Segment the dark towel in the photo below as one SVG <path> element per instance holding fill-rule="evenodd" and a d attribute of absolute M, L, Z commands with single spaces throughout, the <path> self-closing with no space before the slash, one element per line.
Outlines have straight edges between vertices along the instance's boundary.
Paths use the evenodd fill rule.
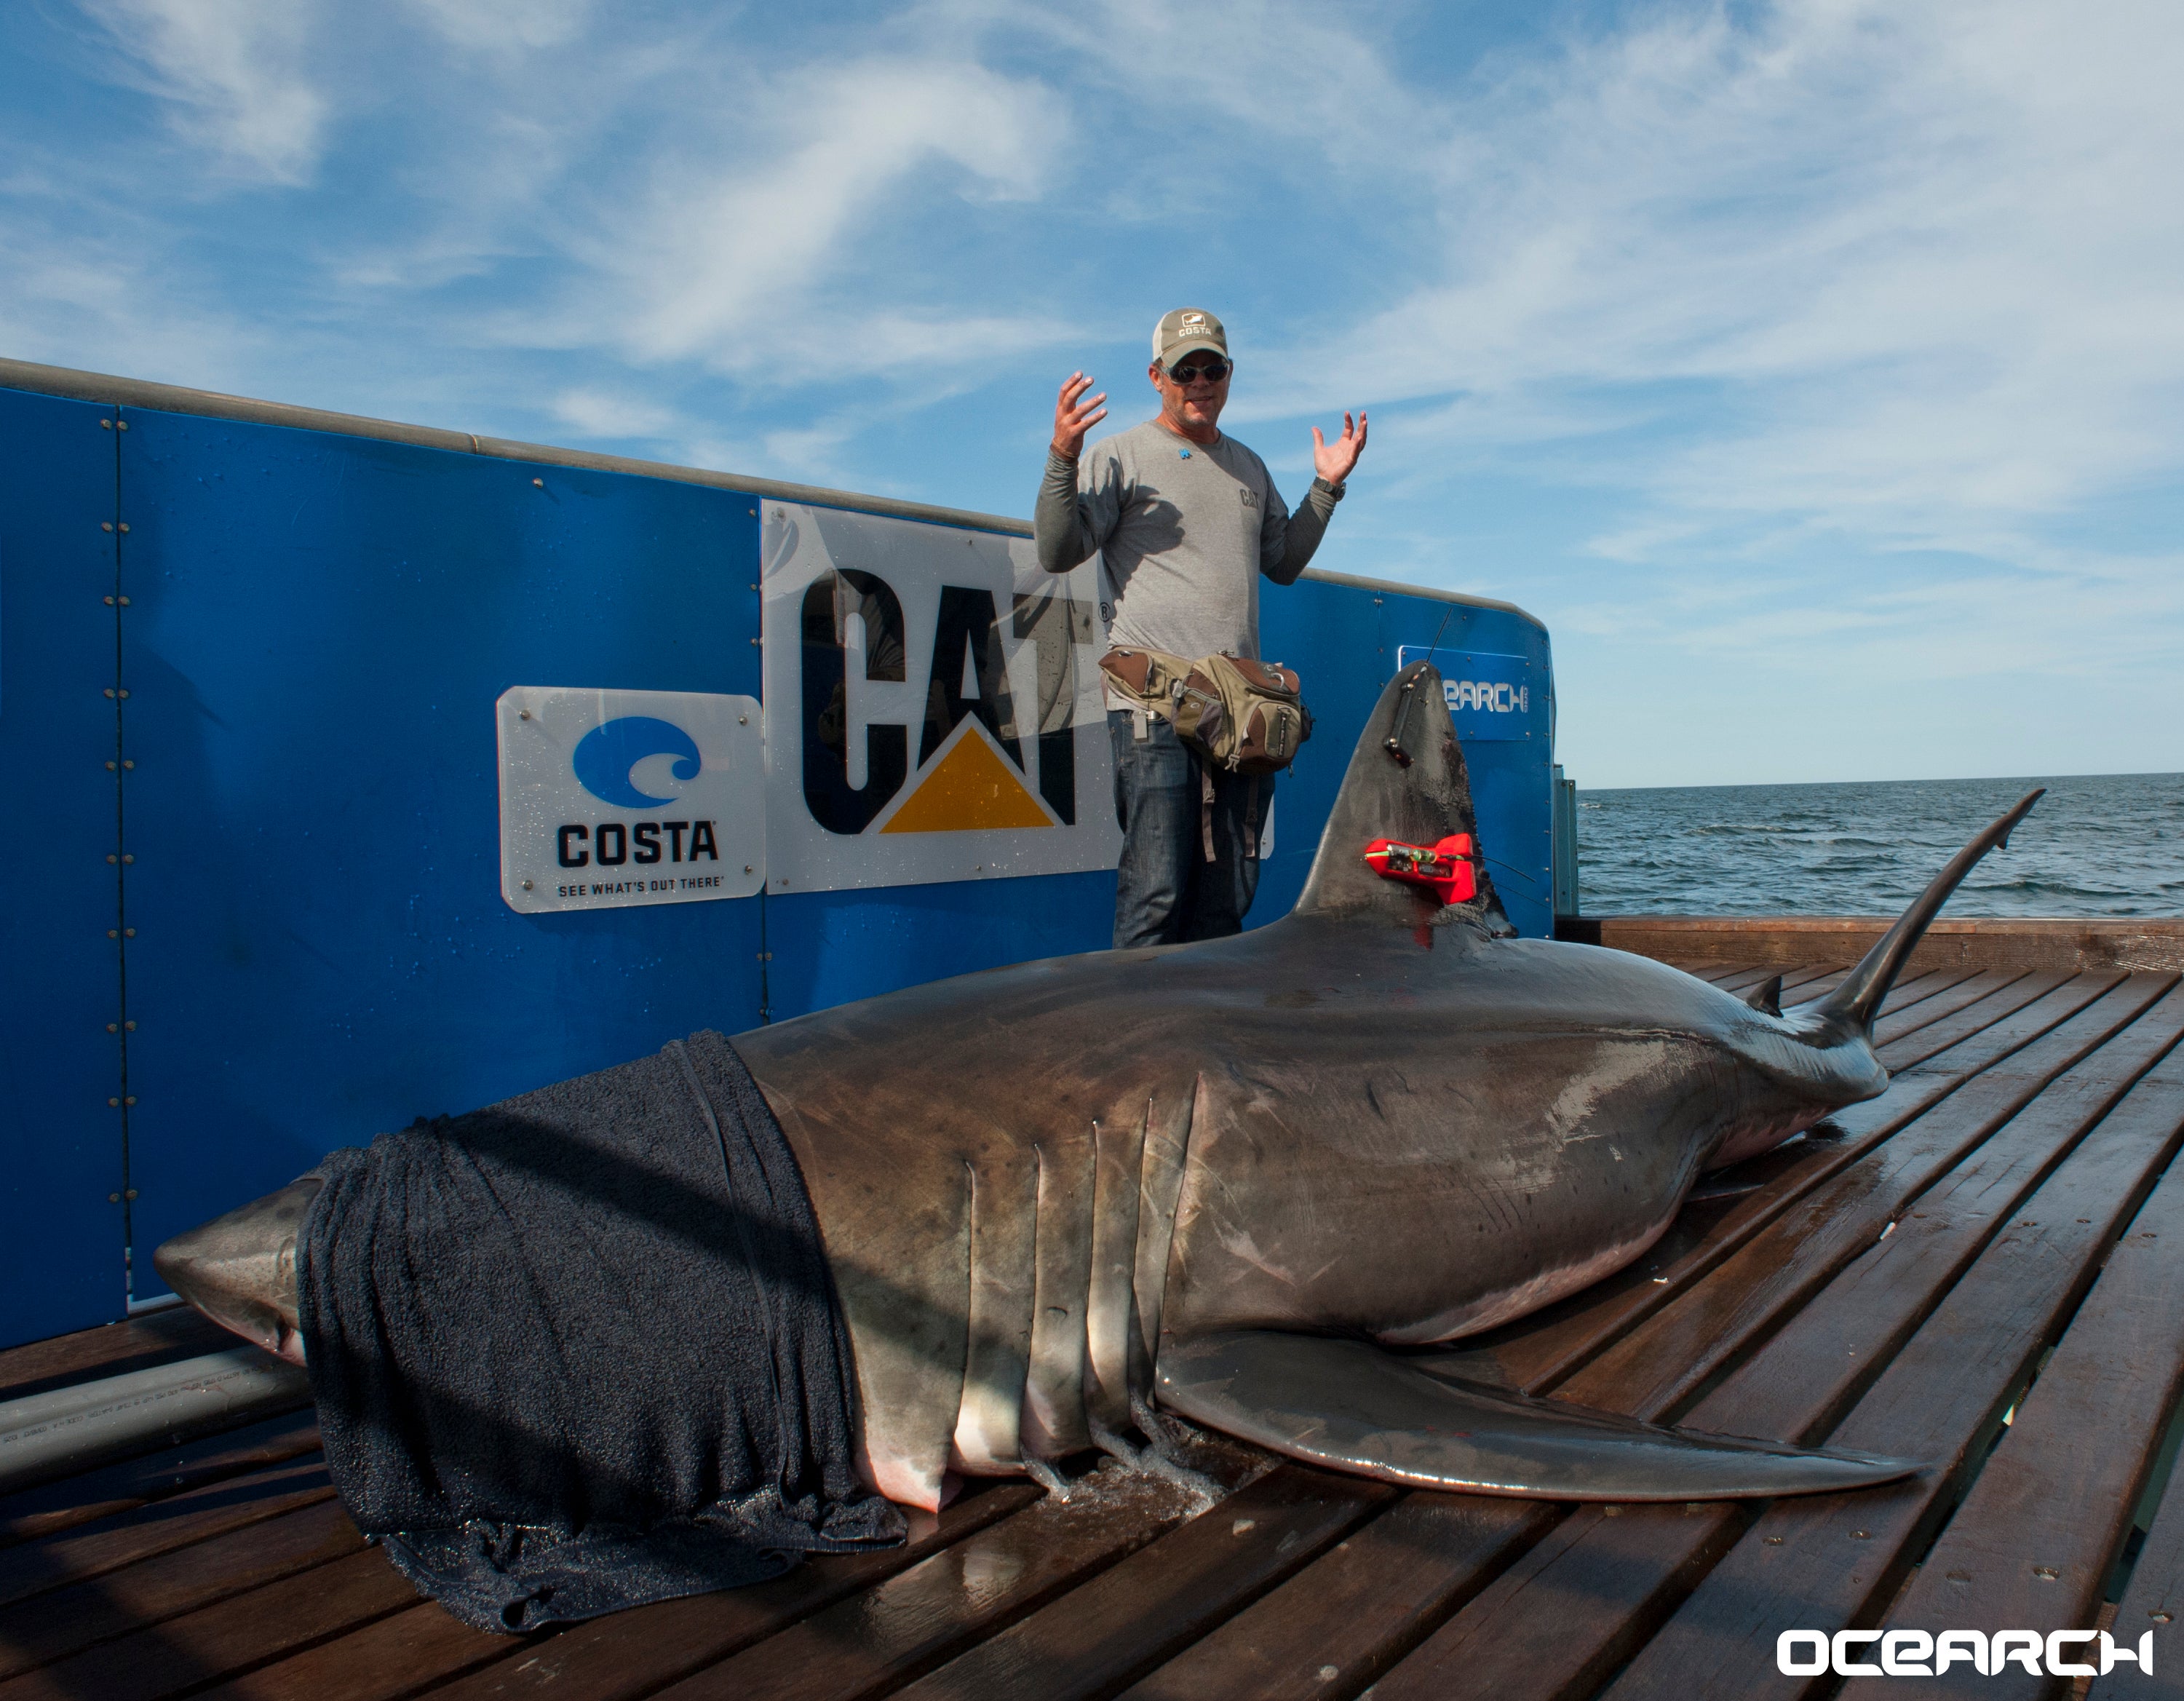
<path fill-rule="evenodd" d="M 411 1580 L 468 1624 L 510 1631 L 762 1580 L 786 1570 L 800 1553 L 892 1544 L 904 1534 L 900 1514 L 855 1479 L 847 1341 L 808 1197 L 783 1133 L 738 1056 L 719 1034 L 702 1033 L 649 1057 L 334 1153 L 298 1242 L 301 1323 L 329 1468 L 345 1507 Z"/>

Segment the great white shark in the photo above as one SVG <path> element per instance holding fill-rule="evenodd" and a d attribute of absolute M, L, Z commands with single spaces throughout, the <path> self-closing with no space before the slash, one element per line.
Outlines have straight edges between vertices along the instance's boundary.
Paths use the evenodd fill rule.
<path fill-rule="evenodd" d="M 1391 680 L 1361 734 L 1302 895 L 1288 917 L 1228 940 L 1041 960 L 923 985 L 748 1031 L 733 1040 L 778 1118 L 807 1185 L 851 1343 L 861 1475 L 894 1501 L 936 1510 L 956 1473 L 1053 1475 L 1051 1464 L 1173 1413 L 1301 1460 L 1412 1485 L 1558 1499 L 1691 1500 L 1843 1490 L 1902 1477 L 1919 1463 L 1652 1425 L 1477 1380 L 1449 1343 L 1526 1315 L 1634 1261 L 1664 1231 L 1698 1176 L 1762 1152 L 1887 1085 L 1870 1037 L 1877 1009 L 1942 901 L 2033 805 L 2036 791 L 1964 848 L 1832 993 L 1784 1015 L 1769 991 L 1746 1001 L 1661 962 L 1597 947 L 1516 937 L 1494 892 L 1439 674 L 1421 662 Z M 309 1177 L 159 1247 L 160 1274 L 207 1315 L 298 1362 L 295 1234 L 320 1183 Z M 1462 834 L 1474 851 L 1470 878 L 1440 890 L 1387 877 L 1378 840 L 1431 847 Z"/>

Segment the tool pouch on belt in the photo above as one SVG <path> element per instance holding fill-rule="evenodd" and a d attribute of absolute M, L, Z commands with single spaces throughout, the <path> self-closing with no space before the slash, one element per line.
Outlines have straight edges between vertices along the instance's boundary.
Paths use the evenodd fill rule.
<path fill-rule="evenodd" d="M 1179 738 L 1212 766 L 1251 776 L 1278 772 L 1290 765 L 1312 730 L 1312 717 L 1301 700 L 1300 677 L 1292 670 L 1221 652 L 1193 661 L 1163 651 L 1119 647 L 1103 655 L 1100 667 L 1119 694 L 1173 724 Z"/>

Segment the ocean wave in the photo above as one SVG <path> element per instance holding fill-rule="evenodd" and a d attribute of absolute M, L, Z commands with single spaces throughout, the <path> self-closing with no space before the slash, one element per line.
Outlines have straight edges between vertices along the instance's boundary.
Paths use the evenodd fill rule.
<path fill-rule="evenodd" d="M 2101 901 L 2130 898 L 2137 895 L 2127 889 L 2109 886 L 2090 886 L 2027 877 L 2002 881 L 1966 881 L 1958 890 L 1966 897 L 2014 895 L 2044 896 Z"/>
<path fill-rule="evenodd" d="M 2184 806 L 2184 775 L 1983 781 L 1860 783 L 1826 786 L 1666 789 L 1580 796 L 1581 906 L 1591 912 L 1886 913 L 1906 905 L 1956 850 L 2036 784 L 2050 793 L 2015 834 L 2008 850 L 1994 852 L 1953 899 L 1949 913 L 1962 915 L 2173 915 L 2184 906 L 2184 839 L 2176 821 Z"/>

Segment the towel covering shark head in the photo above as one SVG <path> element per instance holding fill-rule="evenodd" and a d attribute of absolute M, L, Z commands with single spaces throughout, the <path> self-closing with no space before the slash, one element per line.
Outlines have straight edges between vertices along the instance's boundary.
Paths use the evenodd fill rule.
<path fill-rule="evenodd" d="M 2036 792 L 1964 849 L 1834 994 L 1786 1017 L 1647 958 L 1513 935 L 1480 856 L 1463 901 L 1381 874 L 1362 855 L 1373 840 L 1479 843 L 1464 761 L 1429 664 L 1393 679 L 1362 733 L 1301 898 L 1290 916 L 1234 939 L 1039 961 L 934 983 L 775 1024 L 735 1038 L 802 1167 L 854 1353 L 862 1473 L 894 1500 L 935 1509 L 952 1474 L 1031 1471 L 1127 1430 L 1146 1401 L 1302 1460 L 1408 1484 L 1563 1499 L 1674 1501 L 1836 1491 L 1896 1479 L 1916 1464 L 1656 1426 L 1465 1380 L 1458 1359 L 1423 1350 L 1518 1319 L 1630 1263 L 1666 1229 L 1698 1174 L 1761 1152 L 1886 1085 L 1869 1039 L 1873 1016 L 1942 901 L 2032 805 Z M 309 1178 L 159 1248 L 161 1274 L 208 1314 L 294 1358 L 294 1222 L 318 1184 Z"/>

